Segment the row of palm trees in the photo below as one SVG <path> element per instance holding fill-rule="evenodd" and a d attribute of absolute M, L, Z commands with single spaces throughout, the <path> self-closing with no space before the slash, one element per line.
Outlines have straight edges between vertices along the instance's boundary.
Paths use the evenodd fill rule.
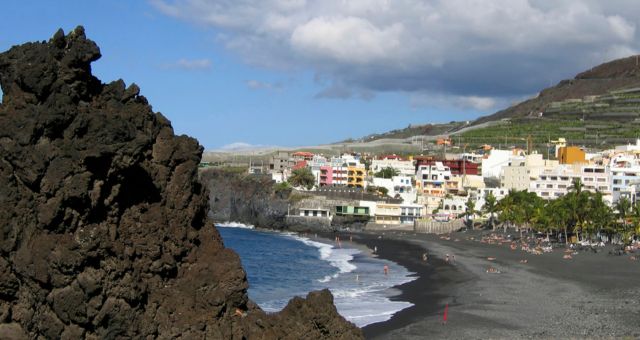
<path fill-rule="evenodd" d="M 568 193 L 554 200 L 544 200 L 532 192 L 511 190 L 503 199 L 498 201 L 490 192 L 487 196 L 481 211 L 475 211 L 475 201 L 468 199 L 464 215 L 469 219 L 472 215 L 481 214 L 487 217 L 487 226 L 495 230 L 497 224 L 502 224 L 503 228 L 513 227 L 519 230 L 525 229 L 548 234 L 563 234 L 566 241 L 569 232 L 576 235 L 579 241 L 586 240 L 593 241 L 596 236 L 600 235 L 619 236 L 625 243 L 629 243 L 636 237 L 640 237 L 640 201 L 633 204 L 625 197 L 620 198 L 613 208 L 606 204 L 601 193 L 583 190 L 583 183 L 577 178 Z"/>

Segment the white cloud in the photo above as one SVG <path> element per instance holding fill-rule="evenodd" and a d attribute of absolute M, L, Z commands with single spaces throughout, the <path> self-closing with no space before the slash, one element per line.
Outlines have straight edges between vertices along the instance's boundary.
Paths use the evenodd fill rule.
<path fill-rule="evenodd" d="M 250 89 L 259 90 L 281 90 L 283 86 L 282 85 L 281 83 L 273 83 L 256 80 L 248 80 L 247 82 L 246 80 L 246 84 Z"/>
<path fill-rule="evenodd" d="M 413 93 L 410 98 L 410 103 L 413 108 L 431 107 L 435 107 L 443 109 L 449 109 L 453 108 L 466 110 L 468 109 L 486 113 L 488 113 L 496 109 L 501 105 L 504 105 L 515 100 L 513 97 L 509 100 L 489 97 L 469 96 L 460 96 L 437 93 L 424 93 Z M 520 102 L 520 97 L 516 101 Z"/>
<path fill-rule="evenodd" d="M 640 23 L 637 0 L 598 1 L 593 0 L 320 0 L 151 0 L 157 9 L 168 15 L 201 25 L 213 27 L 219 34 L 218 41 L 250 63 L 271 68 L 309 69 L 354 93 L 361 91 L 404 91 L 410 93 L 441 93 L 450 99 L 467 97 L 466 104 L 472 107 L 488 107 L 490 103 L 486 98 L 512 98 L 535 92 L 548 85 L 550 79 L 556 82 L 607 60 L 640 50 L 640 38 L 635 29 Z"/>
<path fill-rule="evenodd" d="M 213 63 L 208 59 L 185 59 L 183 58 L 171 63 L 163 64 L 163 68 L 172 69 L 195 70 L 207 70 L 211 68 Z"/>
<path fill-rule="evenodd" d="M 234 143 L 228 144 L 223 146 L 218 149 L 212 151 L 234 152 L 256 150 L 273 148 L 274 146 L 263 145 L 257 144 L 253 144 L 242 142 L 236 142 Z"/>

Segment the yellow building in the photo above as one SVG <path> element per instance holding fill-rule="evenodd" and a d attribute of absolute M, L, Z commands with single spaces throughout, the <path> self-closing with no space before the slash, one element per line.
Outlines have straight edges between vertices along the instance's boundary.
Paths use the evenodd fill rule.
<path fill-rule="evenodd" d="M 577 147 L 573 146 L 566 146 L 564 147 L 560 147 L 558 151 L 558 159 L 561 164 L 575 164 L 586 163 L 586 155 L 584 151 Z"/>
<path fill-rule="evenodd" d="M 364 188 L 365 178 L 365 169 L 360 167 L 350 167 L 352 166 L 348 167 L 347 182 L 347 186 L 350 187 L 355 187 Z"/>

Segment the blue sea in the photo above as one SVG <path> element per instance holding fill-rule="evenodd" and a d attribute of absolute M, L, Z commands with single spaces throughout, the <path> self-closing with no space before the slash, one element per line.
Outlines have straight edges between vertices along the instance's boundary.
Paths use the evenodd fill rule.
<path fill-rule="evenodd" d="M 334 301 L 339 313 L 352 322 L 361 327 L 369 324 L 388 320 L 396 312 L 412 306 L 411 302 L 391 301 L 390 298 L 400 292 L 392 287 L 414 280 L 415 276 L 405 268 L 389 261 L 373 257 L 365 251 L 349 247 L 349 240 L 343 240 L 341 246 L 325 243 L 313 236 L 305 237 L 291 233 L 282 233 L 256 230 L 241 224 L 229 223 L 217 225 L 225 245 L 238 253 L 248 277 L 249 285 L 249 297 L 267 312 L 276 312 L 282 309 L 293 296 L 304 297 L 310 291 L 328 288 L 334 296 Z M 389 275 L 384 275 L 383 269 L 386 264 L 389 268 Z"/>

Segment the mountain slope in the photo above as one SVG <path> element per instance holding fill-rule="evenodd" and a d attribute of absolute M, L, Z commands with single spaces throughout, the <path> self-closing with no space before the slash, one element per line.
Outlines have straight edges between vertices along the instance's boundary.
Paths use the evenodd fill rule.
<path fill-rule="evenodd" d="M 615 89 L 638 87 L 640 86 L 640 71 L 639 56 L 631 56 L 626 58 L 620 59 L 605 63 L 579 74 L 573 79 L 561 81 L 558 85 L 542 90 L 537 97 L 525 101 L 490 115 L 482 117 L 474 121 L 472 125 L 509 118 L 525 117 L 531 115 L 536 115 L 547 107 L 550 103 L 575 98 L 581 98 L 592 95 L 601 95 Z"/>

